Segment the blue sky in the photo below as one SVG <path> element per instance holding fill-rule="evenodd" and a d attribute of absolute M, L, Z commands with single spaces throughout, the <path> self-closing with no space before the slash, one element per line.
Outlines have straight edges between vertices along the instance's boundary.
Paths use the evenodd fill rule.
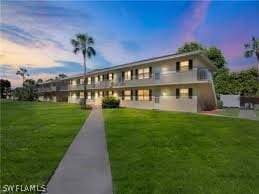
<path fill-rule="evenodd" d="M 216 46 L 223 51 L 231 70 L 235 71 L 255 66 L 256 58 L 247 59 L 243 57 L 244 44 L 250 41 L 252 36 L 259 37 L 259 27 L 258 23 L 259 13 L 259 2 L 254 1 L 249 2 L 245 1 L 233 2 L 212 1 L 154 2 L 95 2 L 73 1 L 2 1 L 2 15 L 0 28 L 2 47 L 0 54 L 1 77 L 12 81 L 13 86 L 21 85 L 21 79 L 15 75 L 16 69 L 20 67 L 27 67 L 33 79 L 41 78 L 46 79 L 55 76 L 61 72 L 69 75 L 82 72 L 82 55 L 73 55 L 70 40 L 76 33 L 86 32 L 95 38 L 97 55 L 88 62 L 89 69 L 111 66 L 151 57 L 174 53 L 184 42 L 197 41 L 207 46 Z"/>

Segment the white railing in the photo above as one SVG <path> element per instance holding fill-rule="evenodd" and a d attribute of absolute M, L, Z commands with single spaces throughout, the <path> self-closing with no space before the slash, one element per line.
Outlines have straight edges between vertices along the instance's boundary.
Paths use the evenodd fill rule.
<path fill-rule="evenodd" d="M 154 73 L 150 75 L 150 78 L 138 79 L 138 78 L 134 76 L 131 80 L 124 80 L 124 81 L 120 78 L 117 80 L 108 81 L 106 80 L 85 85 L 87 90 L 92 89 L 107 89 L 115 87 L 132 86 L 140 86 L 145 85 L 160 84 L 181 83 L 190 83 L 198 81 L 212 80 L 212 76 L 209 70 L 204 68 L 195 68 L 189 71 L 181 71 L 177 72 L 175 71 L 160 73 Z M 68 90 L 84 90 L 84 86 L 83 84 L 79 84 L 77 85 L 70 85 L 68 86 Z"/>

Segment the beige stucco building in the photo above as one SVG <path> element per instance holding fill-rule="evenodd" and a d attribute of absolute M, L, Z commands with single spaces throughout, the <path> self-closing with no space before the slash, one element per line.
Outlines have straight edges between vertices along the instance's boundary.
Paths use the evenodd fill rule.
<path fill-rule="evenodd" d="M 168 55 L 144 60 L 103 69 L 95 70 L 87 73 L 87 104 L 93 104 L 100 105 L 103 96 L 112 95 L 120 99 L 120 106 L 148 109 L 154 109 L 189 112 L 197 112 L 203 110 L 216 108 L 216 97 L 212 77 L 212 72 L 216 69 L 211 61 L 200 51 L 188 52 L 190 53 Z M 55 100 L 62 99 L 67 99 L 67 103 L 78 103 L 84 96 L 83 92 L 84 86 L 83 74 L 68 77 L 58 81 L 55 86 L 55 91 L 52 96 L 55 95 Z M 67 98 L 58 98 L 59 93 L 65 94 Z M 44 100 L 44 93 L 39 93 L 39 99 Z M 51 83 L 44 83 L 40 85 L 43 87 Z M 59 87 L 64 90 L 58 89 L 57 84 L 62 82 Z"/>

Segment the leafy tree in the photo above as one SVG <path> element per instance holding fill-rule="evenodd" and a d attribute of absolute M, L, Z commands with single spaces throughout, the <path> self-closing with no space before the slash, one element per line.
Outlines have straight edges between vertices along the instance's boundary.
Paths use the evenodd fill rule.
<path fill-rule="evenodd" d="M 43 83 L 43 80 L 40 78 L 39 78 L 36 83 L 39 84 L 39 83 Z"/>
<path fill-rule="evenodd" d="M 207 49 L 206 49 L 205 53 L 206 53 L 208 57 L 218 69 L 224 67 L 226 63 L 225 57 L 224 56 L 220 49 L 217 48 L 213 46 L 214 47 L 211 47 Z"/>
<path fill-rule="evenodd" d="M 62 78 L 66 78 L 67 76 L 68 75 L 62 73 L 57 76 L 62 79 Z"/>
<path fill-rule="evenodd" d="M 35 81 L 31 79 L 27 79 L 27 81 L 26 79 L 23 85 L 23 87 L 18 87 L 14 90 L 13 95 L 19 100 L 31 101 L 36 100 L 38 96 L 37 95 L 37 85 Z"/>
<path fill-rule="evenodd" d="M 23 87 L 24 88 L 25 100 L 27 100 L 32 101 L 37 99 L 37 85 L 34 80 L 30 79 L 28 79 L 24 82 Z"/>
<path fill-rule="evenodd" d="M 93 38 L 87 34 L 86 33 L 84 34 L 77 34 L 75 38 L 70 40 L 73 47 L 73 51 L 75 55 L 81 51 L 83 56 L 84 66 L 84 105 L 86 108 L 86 57 L 90 58 L 89 59 L 96 54 L 96 53 L 93 47 L 94 43 L 95 43 Z"/>
<path fill-rule="evenodd" d="M 219 94 L 228 94 L 232 93 L 230 91 L 231 89 L 230 82 L 229 69 L 224 67 L 219 69 L 215 72 L 214 77 L 214 82 L 215 88 L 217 95 L 218 99 L 219 98 Z"/>
<path fill-rule="evenodd" d="M 29 76 L 28 72 L 27 74 L 27 69 L 23 68 L 19 68 L 19 69 L 16 73 L 16 75 L 18 75 L 22 76 L 23 82 L 24 83 L 26 76 Z"/>
<path fill-rule="evenodd" d="M 253 56 L 254 55 L 256 56 L 257 60 L 257 68 L 259 72 L 259 38 L 252 37 L 252 42 L 249 44 L 245 44 L 246 51 L 244 52 L 244 56 L 247 58 L 249 58 Z M 259 82 L 259 77 L 258 80 Z"/>
<path fill-rule="evenodd" d="M 184 43 L 184 45 L 179 48 L 178 49 L 177 53 L 184 53 L 193 51 L 202 50 L 206 50 L 204 46 L 197 42 L 193 42 L 195 41 L 192 42 Z"/>
<path fill-rule="evenodd" d="M 213 46 L 214 47 L 207 48 L 201 44 L 197 42 L 190 42 L 188 43 L 184 43 L 184 45 L 179 48 L 178 49 L 177 53 L 183 53 L 200 50 L 204 52 L 207 56 L 213 63 L 217 68 L 223 68 L 226 63 L 225 57 L 224 56 L 220 49 L 217 48 Z"/>
<path fill-rule="evenodd" d="M 259 86 L 257 82 L 257 78 L 258 74 L 256 69 L 252 68 L 238 72 L 229 72 L 229 69 L 228 69 L 224 67 L 219 69 L 218 69 L 214 76 L 214 80 L 215 88 L 217 95 L 218 99 L 219 98 L 219 94 L 239 94 L 245 96 L 254 96 L 256 95 L 259 88 Z"/>
<path fill-rule="evenodd" d="M 0 79 L 2 80 L 0 80 L 1 94 L 1 98 L 6 98 L 8 92 L 9 94 L 11 91 L 11 84 L 9 80 Z"/>
<path fill-rule="evenodd" d="M 15 88 L 13 92 L 13 96 L 18 100 L 25 100 L 25 92 L 24 88 L 20 87 L 16 87 L 18 88 Z"/>

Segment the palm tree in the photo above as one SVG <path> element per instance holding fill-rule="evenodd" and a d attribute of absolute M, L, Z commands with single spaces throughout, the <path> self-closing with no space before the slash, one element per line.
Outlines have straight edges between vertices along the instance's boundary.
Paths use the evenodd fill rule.
<path fill-rule="evenodd" d="M 18 75 L 22 76 L 23 80 L 23 85 L 26 77 L 27 76 L 29 76 L 28 72 L 27 74 L 27 69 L 23 68 L 19 68 L 19 69 L 16 73 L 16 75 Z"/>
<path fill-rule="evenodd" d="M 257 59 L 258 76 L 258 82 L 259 80 L 259 38 L 252 37 L 252 42 L 249 44 L 245 44 L 246 52 L 245 50 L 244 56 L 247 58 L 252 57 L 255 53 L 255 55 Z"/>
<path fill-rule="evenodd" d="M 83 56 L 84 68 L 84 107 L 86 107 L 86 57 L 90 59 L 90 58 L 96 54 L 96 53 L 93 47 L 92 47 L 94 44 L 95 43 L 93 38 L 87 34 L 86 33 L 84 34 L 77 34 L 75 38 L 70 40 L 73 47 L 73 51 L 75 55 L 81 51 Z"/>

